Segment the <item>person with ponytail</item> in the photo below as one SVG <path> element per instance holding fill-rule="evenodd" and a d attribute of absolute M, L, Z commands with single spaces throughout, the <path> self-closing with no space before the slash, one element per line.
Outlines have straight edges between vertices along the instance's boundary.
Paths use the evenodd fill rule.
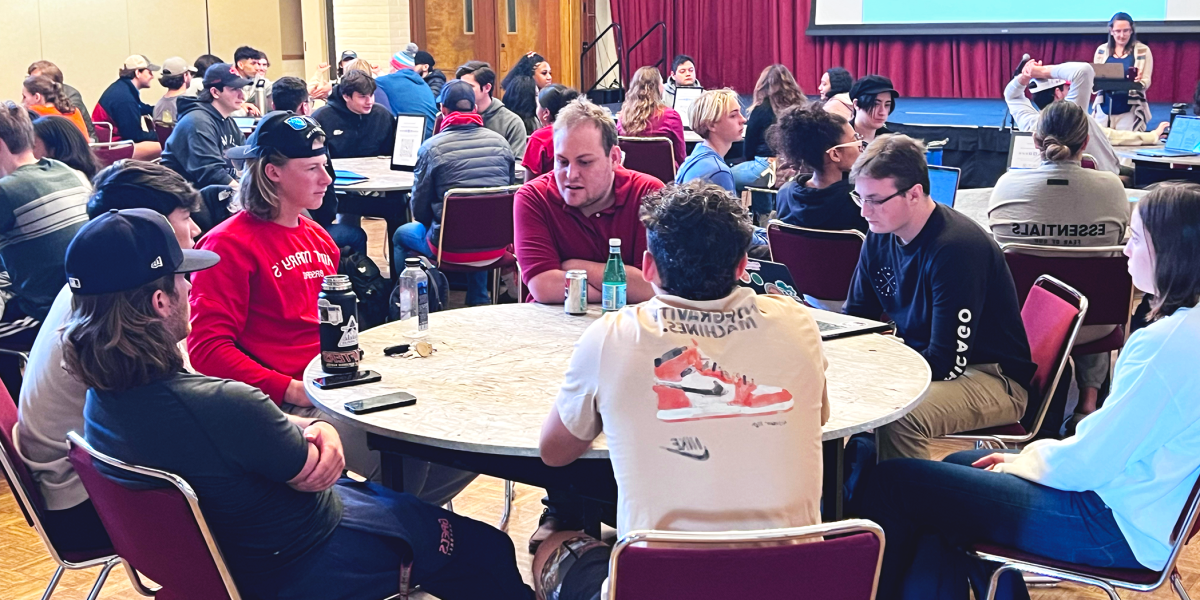
<path fill-rule="evenodd" d="M 674 161 L 676 168 L 685 161 L 687 155 L 681 118 L 677 111 L 663 103 L 665 85 L 657 68 L 648 66 L 639 68 L 632 79 L 619 115 L 617 129 L 620 136 L 647 137 L 666 137 L 671 140 L 674 152 Z"/>
<path fill-rule="evenodd" d="M 67 118 L 80 130 L 84 137 L 88 138 L 87 126 L 82 117 L 82 112 L 74 106 L 63 89 L 63 85 L 45 76 L 29 76 L 23 81 L 22 100 L 24 106 L 41 116 L 61 116 Z"/>
<path fill-rule="evenodd" d="M 537 116 L 541 127 L 532 132 L 528 140 L 525 153 L 521 163 L 526 168 L 526 181 L 531 180 L 541 175 L 552 172 L 554 164 L 553 125 L 559 111 L 580 95 L 578 91 L 561 84 L 551 84 L 541 89 L 537 96 Z"/>
<path fill-rule="evenodd" d="M 516 63 L 505 77 L 501 84 L 505 106 L 518 115 L 524 123 L 527 135 L 531 135 L 541 124 L 537 115 L 537 99 L 540 92 L 552 83 L 551 65 L 545 58 L 536 52 L 529 52 Z"/>
<path fill-rule="evenodd" d="M 1089 117 L 1076 103 L 1060 100 L 1052 103 L 1042 110 L 1033 138 L 1043 162 L 1037 169 L 1007 171 L 997 182 L 988 205 L 989 226 L 999 244 L 1016 243 L 1063 247 L 1111 246 L 1122 243 L 1129 220 L 1129 204 L 1121 179 L 1111 172 L 1081 167 L 1081 161 L 1089 136 Z M 1099 392 L 1109 372 L 1110 357 L 1104 354 L 1075 357 L 1076 377 L 1080 390 L 1078 413 L 1082 416 L 1095 411 Z M 1084 326 L 1076 343 L 1084 343 L 1102 338 L 1112 332 L 1112 326 Z"/>

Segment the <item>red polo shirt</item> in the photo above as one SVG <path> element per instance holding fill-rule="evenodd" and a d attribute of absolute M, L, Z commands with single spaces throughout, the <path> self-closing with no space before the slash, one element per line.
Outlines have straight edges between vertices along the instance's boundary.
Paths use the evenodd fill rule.
<path fill-rule="evenodd" d="M 538 177 L 523 185 L 515 196 L 514 217 L 516 254 L 526 285 L 533 277 L 550 270 L 561 269 L 564 260 L 579 259 L 601 263 L 607 260 L 609 238 L 622 239 L 622 256 L 624 264 L 639 268 L 647 244 L 645 230 L 639 218 L 641 199 L 649 193 L 662 188 L 665 184 L 652 176 L 618 167 L 614 171 L 615 204 L 596 214 L 585 215 L 567 204 L 559 193 L 552 172 Z"/>

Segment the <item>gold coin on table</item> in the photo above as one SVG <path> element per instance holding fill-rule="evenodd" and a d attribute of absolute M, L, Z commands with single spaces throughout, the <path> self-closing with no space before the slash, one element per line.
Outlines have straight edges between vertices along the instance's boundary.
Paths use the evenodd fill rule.
<path fill-rule="evenodd" d="M 432 346 L 429 342 L 422 341 L 415 343 L 415 350 L 418 355 L 423 358 L 431 355 L 434 350 Z"/>

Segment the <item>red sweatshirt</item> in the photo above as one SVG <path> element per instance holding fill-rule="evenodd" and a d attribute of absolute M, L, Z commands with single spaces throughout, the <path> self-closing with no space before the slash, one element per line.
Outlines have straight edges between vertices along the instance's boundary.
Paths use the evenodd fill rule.
<path fill-rule="evenodd" d="M 213 268 L 193 274 L 190 299 L 192 331 L 187 339 L 191 365 L 201 374 L 244 382 L 261 390 L 280 404 L 291 381 L 301 379 L 306 365 L 319 353 L 319 328 L 316 304 L 324 276 L 336 274 L 341 253 L 327 233 L 317 224 L 302 216 L 298 227 L 289 228 L 240 212 L 208 232 L 195 247 L 216 252 L 222 260 Z"/>

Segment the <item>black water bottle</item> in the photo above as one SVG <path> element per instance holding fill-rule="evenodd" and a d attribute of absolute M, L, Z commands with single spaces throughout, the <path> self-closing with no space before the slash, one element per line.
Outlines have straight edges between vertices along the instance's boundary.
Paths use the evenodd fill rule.
<path fill-rule="evenodd" d="M 357 299 L 347 275 L 329 275 L 324 278 L 317 302 L 320 332 L 321 368 L 327 373 L 344 373 L 358 371 L 360 356 L 358 338 L 358 328 Z"/>

